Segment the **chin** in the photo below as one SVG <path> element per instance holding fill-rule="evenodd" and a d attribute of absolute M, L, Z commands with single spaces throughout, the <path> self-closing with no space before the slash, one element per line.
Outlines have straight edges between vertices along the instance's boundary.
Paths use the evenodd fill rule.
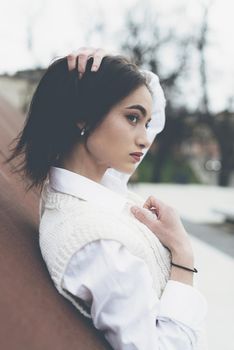
<path fill-rule="evenodd" d="M 126 166 L 115 166 L 113 163 L 113 165 L 108 167 L 108 168 L 112 168 L 119 172 L 131 175 L 135 172 L 136 168 L 136 164 L 130 163 L 131 164 L 126 164 Z"/>
<path fill-rule="evenodd" d="M 135 170 L 135 166 L 129 166 L 131 167 L 126 167 L 118 170 L 121 172 L 127 174 L 132 175 L 132 174 Z"/>

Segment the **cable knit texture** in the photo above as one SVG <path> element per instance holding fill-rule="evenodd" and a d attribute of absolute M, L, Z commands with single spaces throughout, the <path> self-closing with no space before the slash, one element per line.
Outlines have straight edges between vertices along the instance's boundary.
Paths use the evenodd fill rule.
<path fill-rule="evenodd" d="M 159 299 L 169 278 L 170 273 L 171 255 L 168 249 L 164 247 L 158 239 L 145 225 L 138 221 L 130 211 L 130 207 L 135 204 L 142 207 L 144 200 L 133 192 L 128 191 L 127 202 L 123 210 L 119 215 L 113 214 L 95 206 L 90 201 L 86 201 L 72 195 L 56 191 L 51 188 L 47 182 L 44 186 L 41 196 L 40 203 L 40 221 L 39 230 L 40 236 L 39 241 L 42 255 L 55 286 L 59 293 L 71 301 L 79 310 L 84 315 L 91 318 L 90 307 L 80 299 L 72 295 L 62 287 L 62 281 L 63 275 L 72 255 L 88 243 L 100 239 L 108 239 L 115 240 L 123 244 L 134 255 L 144 260 L 148 267 L 152 277 L 152 286 L 155 290 L 155 294 Z"/>

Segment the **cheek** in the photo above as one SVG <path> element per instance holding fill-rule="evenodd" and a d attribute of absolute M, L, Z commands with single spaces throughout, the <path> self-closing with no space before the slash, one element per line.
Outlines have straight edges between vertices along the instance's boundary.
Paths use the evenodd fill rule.
<path fill-rule="evenodd" d="M 115 142 L 113 142 L 114 136 L 111 132 L 111 130 L 109 130 L 109 132 L 102 129 L 101 131 L 97 130 L 91 135 L 90 136 L 87 141 L 87 147 L 89 151 L 95 158 L 100 160 L 104 160 L 110 157 L 108 156 L 112 153 L 115 146 Z"/>
<path fill-rule="evenodd" d="M 108 135 L 108 141 L 111 147 L 119 147 L 120 149 L 126 146 L 131 140 L 131 127 L 128 123 L 124 117 L 119 117 L 114 120 L 114 122 L 112 119 L 112 123 L 107 125 L 105 129 L 105 135 Z"/>
<path fill-rule="evenodd" d="M 116 118 L 112 118 L 112 120 L 107 120 L 99 127 L 101 128 L 96 129 L 90 138 L 90 145 L 93 149 L 95 147 L 102 151 L 106 153 L 109 149 L 113 149 L 122 144 L 123 144 L 124 139 L 128 138 L 130 136 L 127 123 L 126 122 L 123 118 L 117 117 Z"/>
<path fill-rule="evenodd" d="M 120 158 L 125 154 L 128 149 L 131 142 L 131 127 L 126 120 L 122 115 L 113 114 L 108 117 L 104 121 L 90 136 L 87 143 L 87 147 L 90 153 L 97 159 L 104 162 L 109 161 Z"/>

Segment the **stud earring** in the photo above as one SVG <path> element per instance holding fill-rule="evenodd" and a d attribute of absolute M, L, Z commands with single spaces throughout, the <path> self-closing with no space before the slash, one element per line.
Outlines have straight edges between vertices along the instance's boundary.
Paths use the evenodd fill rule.
<path fill-rule="evenodd" d="M 86 129 L 87 128 L 83 127 L 80 133 L 81 137 L 82 136 L 85 134 L 86 130 Z"/>

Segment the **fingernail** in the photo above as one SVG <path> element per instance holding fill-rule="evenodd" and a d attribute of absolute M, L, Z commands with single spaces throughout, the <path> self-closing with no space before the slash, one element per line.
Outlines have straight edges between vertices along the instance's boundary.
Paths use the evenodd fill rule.
<path fill-rule="evenodd" d="M 91 71 L 96 71 L 97 70 L 97 66 L 95 65 L 93 65 L 91 69 Z"/>
<path fill-rule="evenodd" d="M 79 79 L 83 78 L 82 77 L 82 73 L 79 73 Z"/>

